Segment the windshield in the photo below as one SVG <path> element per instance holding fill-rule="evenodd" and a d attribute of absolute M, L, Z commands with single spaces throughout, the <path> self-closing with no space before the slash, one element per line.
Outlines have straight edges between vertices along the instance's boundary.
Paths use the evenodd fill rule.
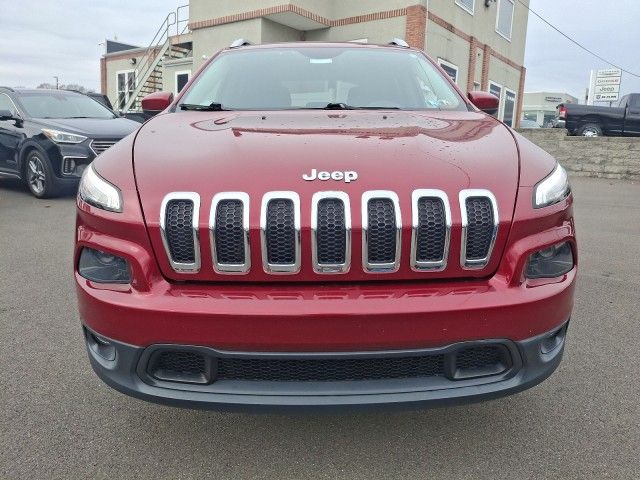
<path fill-rule="evenodd" d="M 324 108 L 331 104 L 354 108 L 383 108 L 407 110 L 466 110 L 467 106 L 460 96 L 435 67 L 420 53 L 400 49 L 313 47 L 287 47 L 227 52 L 220 55 L 195 81 L 180 103 L 186 107 L 217 105 L 229 110 L 276 110 Z"/>
<path fill-rule="evenodd" d="M 114 118 L 114 113 L 90 97 L 80 94 L 71 93 L 60 91 L 61 92 L 31 93 L 24 92 L 20 94 L 20 100 L 26 112 L 30 117 L 37 118 L 102 118 L 106 119 Z"/>

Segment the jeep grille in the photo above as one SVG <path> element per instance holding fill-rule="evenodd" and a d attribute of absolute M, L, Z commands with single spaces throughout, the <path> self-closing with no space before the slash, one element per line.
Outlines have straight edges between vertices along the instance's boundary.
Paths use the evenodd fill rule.
<path fill-rule="evenodd" d="M 325 191 L 314 194 L 311 201 L 311 259 L 314 272 L 324 274 L 347 273 L 351 267 L 351 206 L 349 196 L 344 192 Z M 261 254 L 264 272 L 271 274 L 294 274 L 300 272 L 301 258 L 300 198 L 296 192 L 268 192 L 262 199 L 260 217 Z M 209 219 L 209 232 L 213 269 L 217 274 L 247 274 L 251 268 L 249 216 L 250 197 L 244 192 L 224 192 L 213 196 Z M 368 273 L 386 273 L 398 271 L 401 263 L 402 222 L 399 198 L 393 191 L 368 191 L 362 195 L 360 206 L 362 217 L 362 270 Z M 413 191 L 411 202 L 411 235 L 410 267 L 415 271 L 440 271 L 446 269 L 449 256 L 452 223 L 450 203 L 445 191 L 422 189 Z M 173 269 L 181 273 L 194 273 L 200 270 L 200 248 L 198 239 L 199 195 L 191 192 L 179 192 L 166 195 L 161 208 L 161 232 L 167 256 Z M 462 224 L 460 243 L 460 265 L 465 269 L 482 269 L 489 262 L 497 235 L 499 222 L 496 198 L 488 190 L 462 190 L 459 197 Z"/>

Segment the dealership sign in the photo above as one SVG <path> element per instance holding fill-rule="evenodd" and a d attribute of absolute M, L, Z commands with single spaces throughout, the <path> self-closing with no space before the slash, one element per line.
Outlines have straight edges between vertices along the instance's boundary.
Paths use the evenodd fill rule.
<path fill-rule="evenodd" d="M 594 92 L 595 94 L 610 93 L 614 93 L 618 94 L 620 89 L 620 85 L 596 85 Z"/>
<path fill-rule="evenodd" d="M 621 77 L 598 77 L 596 80 L 596 86 L 607 85 L 620 85 L 621 81 Z"/>
<path fill-rule="evenodd" d="M 588 104 L 593 105 L 594 102 L 610 102 L 617 101 L 619 97 L 622 73 L 622 69 L 613 68 L 608 69 L 592 70 L 590 83 Z"/>
<path fill-rule="evenodd" d="M 621 77 L 622 75 L 622 70 L 618 69 L 602 69 L 597 71 L 597 77 Z"/>
<path fill-rule="evenodd" d="M 597 92 L 594 96 L 594 101 L 599 102 L 609 102 L 616 101 L 620 98 L 618 93 L 613 93 L 597 94 Z"/>

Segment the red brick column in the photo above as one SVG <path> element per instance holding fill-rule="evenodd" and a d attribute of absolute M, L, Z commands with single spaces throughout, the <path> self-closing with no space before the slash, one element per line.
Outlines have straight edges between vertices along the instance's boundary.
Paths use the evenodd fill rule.
<path fill-rule="evenodd" d="M 106 59 L 107 58 L 103 57 L 100 60 L 100 73 L 101 93 L 106 96 L 107 90 L 107 78 Z"/>
<path fill-rule="evenodd" d="M 484 91 L 488 91 L 489 85 L 489 73 L 490 63 L 492 52 L 492 48 L 488 45 L 484 45 L 483 58 L 482 75 L 481 82 L 481 89 Z"/>
<path fill-rule="evenodd" d="M 514 124 L 514 128 L 519 128 L 522 115 L 524 93 L 526 74 L 526 69 L 523 65 L 520 69 L 520 75 L 517 104 L 516 112 L 516 116 Z"/>
<path fill-rule="evenodd" d="M 426 8 L 422 5 L 414 5 L 406 8 L 406 13 L 405 41 L 412 47 L 424 50 L 426 47 L 425 43 L 426 35 L 426 27 L 427 13 Z"/>
<path fill-rule="evenodd" d="M 467 79 L 467 92 L 474 90 L 475 73 L 477 60 L 477 48 L 478 42 L 476 38 L 472 36 L 470 39 L 469 50 L 468 78 Z"/>

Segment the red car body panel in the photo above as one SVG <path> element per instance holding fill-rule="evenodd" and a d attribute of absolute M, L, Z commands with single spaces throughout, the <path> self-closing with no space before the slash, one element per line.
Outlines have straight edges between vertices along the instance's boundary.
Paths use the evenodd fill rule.
<path fill-rule="evenodd" d="M 535 376 L 505 384 L 504 388 L 514 392 L 545 379 L 560 361 L 561 352 L 545 358 L 536 342 L 567 324 L 572 312 L 578 259 L 571 196 L 547 208 L 533 208 L 534 187 L 554 169 L 557 161 L 524 138 L 469 104 L 469 112 L 339 111 L 202 112 L 170 111 L 156 116 L 94 161 L 95 171 L 122 191 L 123 210 L 118 213 L 101 210 L 78 199 L 75 257 L 75 275 L 81 320 L 91 331 L 135 349 L 162 344 L 210 347 L 222 351 L 251 352 L 355 352 L 421 349 L 492 338 L 519 343 L 525 363 L 535 357 Z M 261 197 L 269 191 L 295 191 L 301 196 L 301 272 L 289 275 L 270 275 L 263 271 L 259 230 Z M 311 261 L 311 196 L 318 191 L 345 191 L 351 199 L 352 235 L 351 267 L 349 273 L 324 275 L 313 272 Z M 244 275 L 222 275 L 213 271 L 208 228 L 212 197 L 218 192 L 246 192 L 250 199 L 250 225 L 251 271 Z M 395 273 L 365 273 L 362 267 L 361 195 L 367 190 L 391 190 L 398 194 L 402 219 L 401 268 Z M 412 190 L 425 188 L 442 190 L 448 195 L 452 219 L 448 264 L 445 270 L 416 272 L 410 269 Z M 202 265 L 198 273 L 176 273 L 169 264 L 160 233 L 160 204 L 169 192 L 197 192 L 201 199 L 199 226 Z M 483 269 L 469 270 L 460 267 L 462 213 L 457 196 L 462 189 L 489 189 L 497 199 L 500 224 L 491 259 Z M 132 281 L 128 285 L 102 284 L 84 279 L 76 267 L 85 246 L 123 257 L 129 262 Z M 524 278 L 528 258 L 533 252 L 568 241 L 573 251 L 574 269 L 559 277 L 533 280 Z M 104 380 L 125 392 L 151 400 L 169 390 L 154 390 L 130 372 L 136 367 L 123 366 L 135 386 L 128 386 L 99 367 L 102 361 L 90 353 L 94 367 Z M 301 176 L 313 169 L 329 171 L 358 171 L 358 181 L 304 181 Z"/>
<path fill-rule="evenodd" d="M 138 189 L 153 248 L 165 277 L 177 280 L 200 281 L 228 280 L 228 275 L 214 273 L 208 239 L 208 216 L 213 195 L 219 192 L 247 192 L 251 200 L 250 214 L 252 267 L 250 274 L 234 277 L 237 282 L 326 281 L 327 276 L 313 272 L 310 258 L 303 258 L 300 274 L 277 276 L 266 274 L 261 267 L 259 226 L 261 197 L 269 191 L 294 190 L 300 195 L 301 209 L 302 245 L 311 245 L 311 196 L 318 191 L 339 190 L 350 194 L 352 214 L 352 265 L 348 274 L 331 276 L 331 281 L 359 281 L 486 276 L 496 270 L 509 231 L 518 181 L 518 153 L 512 136 L 506 127 L 492 118 L 476 112 L 439 112 L 435 113 L 403 112 L 302 112 L 186 112 L 162 115 L 145 125 L 138 134 L 133 154 Z M 399 272 L 384 275 L 364 273 L 361 264 L 361 195 L 368 190 L 390 190 L 398 193 L 402 218 L 402 257 Z M 448 194 L 453 222 L 449 265 L 443 272 L 412 272 L 409 263 L 411 232 L 411 191 L 423 188 L 441 189 Z M 160 229 L 160 205 L 166 193 L 192 191 L 201 196 L 200 233 L 203 260 L 200 273 L 177 273 L 170 266 L 162 244 Z M 464 270 L 459 266 L 461 217 L 458 201 L 458 191 L 467 188 L 485 188 L 493 192 L 498 202 L 500 225 L 492 259 L 485 268 L 473 271 Z M 327 171 L 357 170 L 360 178 L 350 183 L 339 181 L 304 181 L 301 176 L 314 168 Z M 178 135 L 179 141 L 163 142 L 172 135 Z"/>

